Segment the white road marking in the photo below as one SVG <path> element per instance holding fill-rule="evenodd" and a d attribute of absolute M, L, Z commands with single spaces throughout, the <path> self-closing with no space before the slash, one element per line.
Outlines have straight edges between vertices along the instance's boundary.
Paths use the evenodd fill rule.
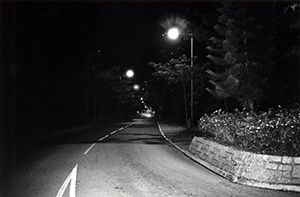
<path fill-rule="evenodd" d="M 133 124 L 128 124 L 130 125 L 127 125 L 118 129 L 113 131 L 108 135 L 106 135 L 103 137 L 97 140 L 99 141 L 99 142 L 103 140 L 108 137 L 109 137 L 109 135 L 112 135 L 119 131 L 123 130 L 123 129 L 127 128 Z M 84 155 L 88 154 L 88 153 L 96 144 L 97 143 L 93 143 L 83 154 L 86 154 Z"/>
<path fill-rule="evenodd" d="M 93 143 L 83 154 L 87 154 L 96 144 L 97 143 Z"/>
<path fill-rule="evenodd" d="M 77 170 L 78 164 L 75 165 L 75 166 L 64 182 L 57 194 L 56 197 L 61 197 L 63 196 L 66 189 L 69 183 L 70 183 L 70 186 L 69 197 L 75 197 L 76 195 L 75 196 L 76 188 L 76 182 Z"/>
<path fill-rule="evenodd" d="M 99 139 L 98 141 L 101 141 L 108 137 L 110 135 L 105 135 L 105 136 Z"/>
<path fill-rule="evenodd" d="M 76 165 L 72 171 L 72 176 L 70 186 L 70 197 L 75 197 L 76 195 L 76 184 L 77 170 L 78 164 L 76 164 Z"/>
<path fill-rule="evenodd" d="M 117 132 L 119 130 L 115 130 L 110 133 L 111 135 Z"/>

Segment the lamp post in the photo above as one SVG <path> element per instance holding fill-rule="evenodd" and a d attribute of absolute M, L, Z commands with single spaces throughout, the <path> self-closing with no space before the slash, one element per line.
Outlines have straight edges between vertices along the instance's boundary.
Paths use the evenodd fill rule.
<path fill-rule="evenodd" d="M 193 102 L 194 104 L 193 97 L 193 57 L 194 59 L 193 50 L 193 34 L 191 33 L 183 33 L 181 34 L 186 34 L 186 35 L 190 36 L 191 44 L 191 50 L 190 48 L 191 54 L 191 64 L 190 68 L 191 82 L 190 80 L 191 88 L 191 99 L 190 116 L 190 126 L 189 124 L 190 130 L 193 126 Z M 179 29 L 176 27 L 172 27 L 174 28 L 169 29 L 167 33 L 168 37 L 173 40 L 179 39 L 178 38 L 181 33 Z"/>

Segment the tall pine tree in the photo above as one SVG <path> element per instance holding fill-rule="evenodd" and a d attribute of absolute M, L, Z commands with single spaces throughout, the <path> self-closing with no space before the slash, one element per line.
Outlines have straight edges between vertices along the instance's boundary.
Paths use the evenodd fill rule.
<path fill-rule="evenodd" d="M 209 58 L 212 64 L 211 69 L 206 71 L 210 76 L 211 78 L 209 82 L 213 85 L 211 88 L 206 88 L 211 94 L 220 99 L 225 99 L 231 97 L 236 99 L 241 105 L 249 110 L 254 110 L 254 103 L 259 103 L 263 97 L 263 87 L 268 85 L 267 73 L 271 69 L 273 62 L 271 61 L 274 50 L 271 43 L 273 38 L 271 34 L 267 31 L 269 29 L 258 23 L 260 19 L 255 17 L 251 12 L 255 13 L 258 4 L 224 3 L 222 3 L 222 7 L 216 10 L 221 14 L 219 17 L 218 24 L 213 27 L 218 34 L 214 37 L 210 38 L 212 45 L 207 47 L 210 53 L 207 57 Z"/>

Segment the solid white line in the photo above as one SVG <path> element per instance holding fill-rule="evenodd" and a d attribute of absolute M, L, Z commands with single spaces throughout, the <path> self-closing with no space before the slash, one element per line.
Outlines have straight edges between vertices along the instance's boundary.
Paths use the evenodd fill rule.
<path fill-rule="evenodd" d="M 83 154 L 86 154 L 97 144 L 95 143 L 91 145 Z"/>
<path fill-rule="evenodd" d="M 70 181 L 71 181 L 70 190 L 69 196 L 71 197 L 75 197 L 76 183 L 77 170 L 78 164 L 76 164 L 76 165 L 68 176 L 66 180 L 64 182 L 57 194 L 56 197 L 62 197 Z"/>
<path fill-rule="evenodd" d="M 101 141 L 108 137 L 108 135 L 105 135 L 105 136 L 99 139 L 98 141 Z"/>
<path fill-rule="evenodd" d="M 56 197 L 62 197 L 66 188 L 67 187 L 69 182 L 71 178 L 71 173 L 70 173 L 67 178 L 64 182 L 59 191 Z"/>
<path fill-rule="evenodd" d="M 72 176 L 70 186 L 70 197 L 74 197 L 76 196 L 75 191 L 76 193 L 76 182 L 77 172 L 77 168 L 78 164 L 77 163 L 72 172 Z"/>

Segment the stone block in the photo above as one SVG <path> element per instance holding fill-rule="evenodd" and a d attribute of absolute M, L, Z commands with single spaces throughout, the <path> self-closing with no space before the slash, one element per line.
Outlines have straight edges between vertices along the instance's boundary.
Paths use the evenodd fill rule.
<path fill-rule="evenodd" d="M 281 164 L 278 165 L 278 170 L 283 171 L 291 171 L 292 167 L 291 165 L 285 164 L 287 165 Z"/>
<path fill-rule="evenodd" d="M 300 165 L 294 165 L 292 173 L 292 177 L 299 178 L 300 178 Z"/>
<path fill-rule="evenodd" d="M 294 164 L 300 164 L 300 157 L 294 157 Z"/>
<path fill-rule="evenodd" d="M 264 168 L 266 163 L 268 163 L 263 159 L 263 155 L 254 154 L 252 161 L 252 165 L 254 165 L 260 168 Z"/>
<path fill-rule="evenodd" d="M 220 166 L 221 169 L 227 172 L 230 172 L 230 166 L 228 164 L 224 163 L 223 162 Z"/>
<path fill-rule="evenodd" d="M 282 159 L 282 157 L 280 156 L 272 156 L 271 155 L 270 160 L 269 162 L 274 163 L 281 163 Z"/>
<path fill-rule="evenodd" d="M 255 171 L 253 171 L 245 173 L 244 177 L 248 179 L 250 179 L 261 182 L 265 182 L 270 181 L 275 174 L 276 176 L 277 177 L 276 172 L 277 174 L 276 170 L 260 169 L 254 172 Z M 276 178 L 276 179 L 277 180 L 279 178 Z"/>
<path fill-rule="evenodd" d="M 262 159 L 267 162 L 268 162 L 272 159 L 269 159 L 273 156 L 266 155 L 262 155 Z"/>
<path fill-rule="evenodd" d="M 233 153 L 229 151 L 225 151 L 223 154 L 223 158 L 227 160 L 231 160 L 233 155 Z"/>
<path fill-rule="evenodd" d="M 212 164 L 217 167 L 220 167 L 220 163 L 221 164 L 219 160 L 217 158 L 213 158 L 212 160 Z"/>
<path fill-rule="evenodd" d="M 197 142 L 197 151 L 201 151 L 201 150 L 204 145 L 204 143 L 200 142 Z"/>
<path fill-rule="evenodd" d="M 265 165 L 266 169 L 275 170 L 277 169 L 278 165 L 279 164 L 273 163 L 266 163 L 266 167 Z"/>
<path fill-rule="evenodd" d="M 243 177 L 245 173 L 246 165 L 242 164 L 238 164 L 238 165 L 235 171 L 236 176 L 241 177 Z"/>
<path fill-rule="evenodd" d="M 261 156 L 254 154 L 252 159 L 251 162 L 245 163 L 248 164 L 248 168 L 245 170 L 248 172 L 259 172 L 265 169 L 266 161 L 262 159 L 261 160 Z"/>
<path fill-rule="evenodd" d="M 196 154 L 197 157 L 200 158 L 201 158 L 204 153 L 197 151 Z"/>
<path fill-rule="evenodd" d="M 213 163 L 214 161 L 215 160 L 219 160 L 219 155 L 214 153 L 212 154 L 210 154 L 210 159 Z"/>
<path fill-rule="evenodd" d="M 207 154 L 203 154 L 199 157 L 202 159 L 206 161 L 208 161 L 208 158 L 207 160 L 208 156 Z"/>
<path fill-rule="evenodd" d="M 220 149 L 215 147 L 214 147 L 212 151 L 214 154 L 218 155 L 220 153 Z"/>
<path fill-rule="evenodd" d="M 254 153 L 245 152 L 244 155 L 243 161 L 248 164 L 250 165 L 254 156 Z"/>
<path fill-rule="evenodd" d="M 282 177 L 284 178 L 291 179 L 291 173 L 293 172 L 289 171 L 282 171 Z"/>
<path fill-rule="evenodd" d="M 263 182 L 267 181 L 269 178 L 269 176 L 270 172 L 268 170 L 264 169 L 260 169 L 256 171 L 245 171 L 244 176 L 244 178 L 251 180 L 253 180 Z"/>
<path fill-rule="evenodd" d="M 196 145 L 192 142 L 189 147 L 189 151 L 193 154 L 196 154 L 198 146 Z"/>
<path fill-rule="evenodd" d="M 215 152 L 214 151 L 210 149 L 207 153 L 211 158 L 215 157 Z"/>
<path fill-rule="evenodd" d="M 300 187 L 300 178 L 295 178 L 291 179 L 290 183 L 297 185 Z"/>
<path fill-rule="evenodd" d="M 232 159 L 236 162 L 241 163 L 243 163 L 243 152 L 242 151 L 239 151 L 235 152 Z"/>
<path fill-rule="evenodd" d="M 230 167 L 230 172 L 234 174 L 236 173 L 238 168 L 239 168 L 239 164 L 235 163 L 237 162 L 232 161 Z"/>
<path fill-rule="evenodd" d="M 194 137 L 193 140 L 195 140 L 196 143 L 198 143 L 202 141 L 202 139 L 198 137 Z"/>
<path fill-rule="evenodd" d="M 279 183 L 286 184 L 286 183 L 290 183 L 291 182 L 291 178 L 289 177 L 283 177 L 285 176 L 281 177 L 281 180 L 280 178 Z"/>
<path fill-rule="evenodd" d="M 267 177 L 267 181 L 270 183 L 277 183 L 281 182 L 282 176 L 282 172 L 273 170 L 269 170 L 267 171 L 265 176 Z"/>
<path fill-rule="evenodd" d="M 210 146 L 210 144 L 208 143 L 206 144 L 204 144 L 203 149 L 207 151 L 209 150 Z"/>
<path fill-rule="evenodd" d="M 283 156 L 282 159 L 282 163 L 285 164 L 291 164 L 293 162 L 293 158 L 291 157 Z"/>
<path fill-rule="evenodd" d="M 210 153 L 212 152 L 207 152 L 206 156 L 207 154 L 207 156 L 206 160 L 211 163 L 212 163 L 214 156 L 215 155 Z"/>

